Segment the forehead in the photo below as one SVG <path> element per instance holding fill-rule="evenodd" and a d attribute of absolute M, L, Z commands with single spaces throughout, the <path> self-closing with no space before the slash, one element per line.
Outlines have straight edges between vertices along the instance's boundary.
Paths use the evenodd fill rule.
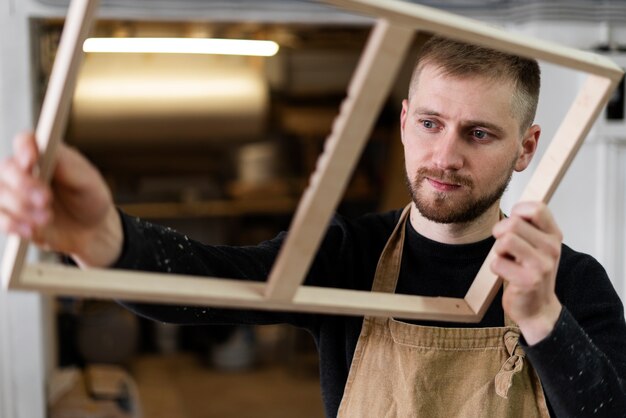
<path fill-rule="evenodd" d="M 443 116 L 461 120 L 482 120 L 508 128 L 517 129 L 518 124 L 514 116 L 512 107 L 514 88 L 511 82 L 482 76 L 458 76 L 444 74 L 441 68 L 427 64 L 422 67 L 413 90 L 413 94 L 410 100 L 410 108 L 413 112 L 417 109 L 429 109 Z"/>

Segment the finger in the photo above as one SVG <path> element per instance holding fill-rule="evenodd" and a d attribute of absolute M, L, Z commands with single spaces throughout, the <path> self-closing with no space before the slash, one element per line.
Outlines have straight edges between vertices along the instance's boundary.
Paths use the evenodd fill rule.
<path fill-rule="evenodd" d="M 99 176 L 97 169 L 78 151 L 74 148 L 60 143 L 57 155 L 57 163 L 55 166 L 53 177 L 54 181 L 61 183 L 67 188 L 79 191 L 89 191 L 93 187 L 94 176 Z"/>
<path fill-rule="evenodd" d="M 526 241 L 533 247 L 554 257 L 558 257 L 560 253 L 561 242 L 558 235 L 551 235 L 544 232 L 528 221 L 514 214 L 511 218 L 504 219 L 494 226 L 493 233 L 495 238 L 499 240 L 508 235 L 515 235 Z"/>
<path fill-rule="evenodd" d="M 531 259 L 535 254 L 536 250 L 525 240 L 515 234 L 506 234 L 496 240 L 493 248 L 498 256 L 511 259 L 518 263 L 522 263 L 526 260 Z"/>
<path fill-rule="evenodd" d="M 510 266 L 511 262 L 523 269 L 524 277 L 543 277 L 550 273 L 554 265 L 554 261 L 560 253 L 556 248 L 561 246 L 556 239 L 552 239 L 548 236 L 544 243 L 534 245 L 530 242 L 518 234 L 514 233 L 506 233 L 497 239 L 493 247 L 495 252 L 500 260 L 499 262 Z M 539 235 L 544 234 L 530 226 L 531 229 L 535 229 L 534 234 Z M 553 250 L 545 250 L 542 248 L 549 248 L 551 245 L 555 247 Z M 499 271 L 500 275 L 506 272 Z M 555 244 L 549 244 L 552 242 L 556 242 Z M 512 279 L 511 276 L 506 278 Z M 525 223 L 523 220 L 519 222 Z"/>
<path fill-rule="evenodd" d="M 555 234 L 562 240 L 562 234 L 555 221 L 551 213 L 551 212 L 545 204 L 541 202 L 520 202 L 514 206 L 511 212 L 511 217 L 518 216 L 528 221 L 541 230 L 549 234 Z"/>
<path fill-rule="evenodd" d="M 40 224 L 45 223 L 49 217 L 50 207 L 50 193 L 47 188 L 38 181 L 26 174 L 19 168 L 14 160 L 10 159 L 0 163 L 0 209 L 8 216 L 14 218 L 17 222 Z"/>
<path fill-rule="evenodd" d="M 14 139 L 13 144 L 13 148 L 16 160 L 18 163 L 21 169 L 27 172 L 32 172 L 39 158 L 39 153 L 35 137 L 31 132 L 25 132 L 17 135 Z"/>
<path fill-rule="evenodd" d="M 23 172 L 14 159 L 9 159 L 0 163 L 0 188 L 3 193 L 0 202 L 0 207 L 5 207 L 18 204 L 18 207 L 13 206 L 15 211 L 31 211 L 34 209 L 42 209 L 50 204 L 51 194 L 48 187 L 40 181 L 28 173 Z"/>
<path fill-rule="evenodd" d="M 511 256 L 509 252 L 500 252 L 491 264 L 491 271 L 495 274 L 511 283 L 524 287 L 535 287 L 545 280 L 545 278 L 551 276 L 553 273 L 554 264 L 551 258 L 545 256 L 545 255 L 533 250 L 534 255 L 522 258 Z"/>
<path fill-rule="evenodd" d="M 534 266 L 530 267 L 506 257 L 499 256 L 494 259 L 490 266 L 493 273 L 497 275 L 509 283 L 524 289 L 535 289 L 543 283 L 543 278 L 549 269 L 549 264 L 542 258 L 538 259 Z"/>
<path fill-rule="evenodd" d="M 6 216 L 11 218 L 20 223 L 35 224 L 40 224 L 41 222 L 45 222 L 47 216 L 45 209 L 37 209 L 32 207 L 15 195 L 5 189 L 0 189 L 0 210 L 2 210 Z"/>
<path fill-rule="evenodd" d="M 32 237 L 34 228 L 30 224 L 19 221 L 13 216 L 9 215 L 4 211 L 0 209 L 0 229 L 6 233 L 10 233 L 18 235 L 23 238 L 28 239 Z"/>
<path fill-rule="evenodd" d="M 63 145 L 59 150 L 56 167 L 53 176 L 53 187 L 57 196 L 62 196 L 62 200 L 66 209 L 71 211 L 76 220 L 83 222 L 91 222 L 96 219 L 100 219 L 113 204 L 110 191 L 99 171 L 81 154 L 73 148 Z"/>
<path fill-rule="evenodd" d="M 498 256 L 492 262 L 490 267 L 493 273 L 510 283 L 514 283 L 520 285 L 528 281 L 527 276 L 528 273 L 526 269 L 518 263 L 508 257 Z"/>
<path fill-rule="evenodd" d="M 5 217 L 12 219 L 14 222 L 31 226 L 43 226 L 50 222 L 52 215 L 52 209 L 48 206 L 40 208 L 29 207 L 22 201 L 5 189 L 0 189 L 0 209 Z"/>

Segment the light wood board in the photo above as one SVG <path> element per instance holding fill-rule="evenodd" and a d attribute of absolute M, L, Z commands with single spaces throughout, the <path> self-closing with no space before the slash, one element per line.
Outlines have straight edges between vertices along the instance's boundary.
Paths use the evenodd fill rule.
<path fill-rule="evenodd" d="M 488 256 L 465 298 L 441 298 L 302 286 L 304 279 L 322 240 L 327 225 L 345 189 L 347 181 L 361 152 L 416 31 L 425 31 L 519 55 L 543 60 L 588 73 L 588 77 L 526 188 L 522 200 L 549 201 L 596 118 L 624 73 L 621 69 L 605 57 L 508 32 L 477 21 L 420 5 L 394 0 L 325 0 L 329 4 L 375 17 L 377 20 L 316 169 L 298 206 L 287 238 L 266 281 L 250 282 L 207 277 L 196 277 L 126 271 L 86 270 L 47 264 L 24 265 L 24 259 L 28 242 L 13 236 L 9 237 L 3 262 L 3 284 L 6 289 L 25 289 L 57 294 L 197 305 L 395 317 L 462 322 L 479 322 L 499 289 L 501 282 L 488 268 L 494 253 Z M 72 0 L 66 26 L 37 130 L 38 143 L 42 151 L 41 176 L 46 179 L 54 160 L 54 151 L 64 129 L 80 56 L 80 47 L 92 22 L 97 0 Z"/>

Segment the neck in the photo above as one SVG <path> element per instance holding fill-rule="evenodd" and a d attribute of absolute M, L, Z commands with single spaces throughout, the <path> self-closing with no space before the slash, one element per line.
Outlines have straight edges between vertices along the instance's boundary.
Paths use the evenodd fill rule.
<path fill-rule="evenodd" d="M 499 201 L 473 221 L 466 223 L 443 224 L 434 222 L 424 218 L 413 203 L 411 207 L 410 220 L 413 227 L 418 233 L 432 240 L 446 244 L 466 244 L 481 241 L 491 236 L 494 225 L 499 221 L 500 217 Z"/>

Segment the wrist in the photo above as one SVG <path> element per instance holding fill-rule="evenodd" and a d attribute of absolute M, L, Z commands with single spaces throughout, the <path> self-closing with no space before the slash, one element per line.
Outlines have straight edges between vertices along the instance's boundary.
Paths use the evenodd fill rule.
<path fill-rule="evenodd" d="M 544 339 L 553 331 L 560 316 L 562 309 L 561 303 L 558 300 L 549 306 L 540 314 L 526 319 L 517 323 L 524 338 L 529 346 L 531 346 L 538 343 Z"/>
<path fill-rule="evenodd" d="M 123 243 L 123 230 L 119 214 L 115 206 L 111 204 L 102 222 L 85 235 L 82 245 L 77 246 L 77 250 L 70 254 L 79 267 L 83 268 L 96 267 L 108 267 L 114 264 L 121 254 Z"/>

